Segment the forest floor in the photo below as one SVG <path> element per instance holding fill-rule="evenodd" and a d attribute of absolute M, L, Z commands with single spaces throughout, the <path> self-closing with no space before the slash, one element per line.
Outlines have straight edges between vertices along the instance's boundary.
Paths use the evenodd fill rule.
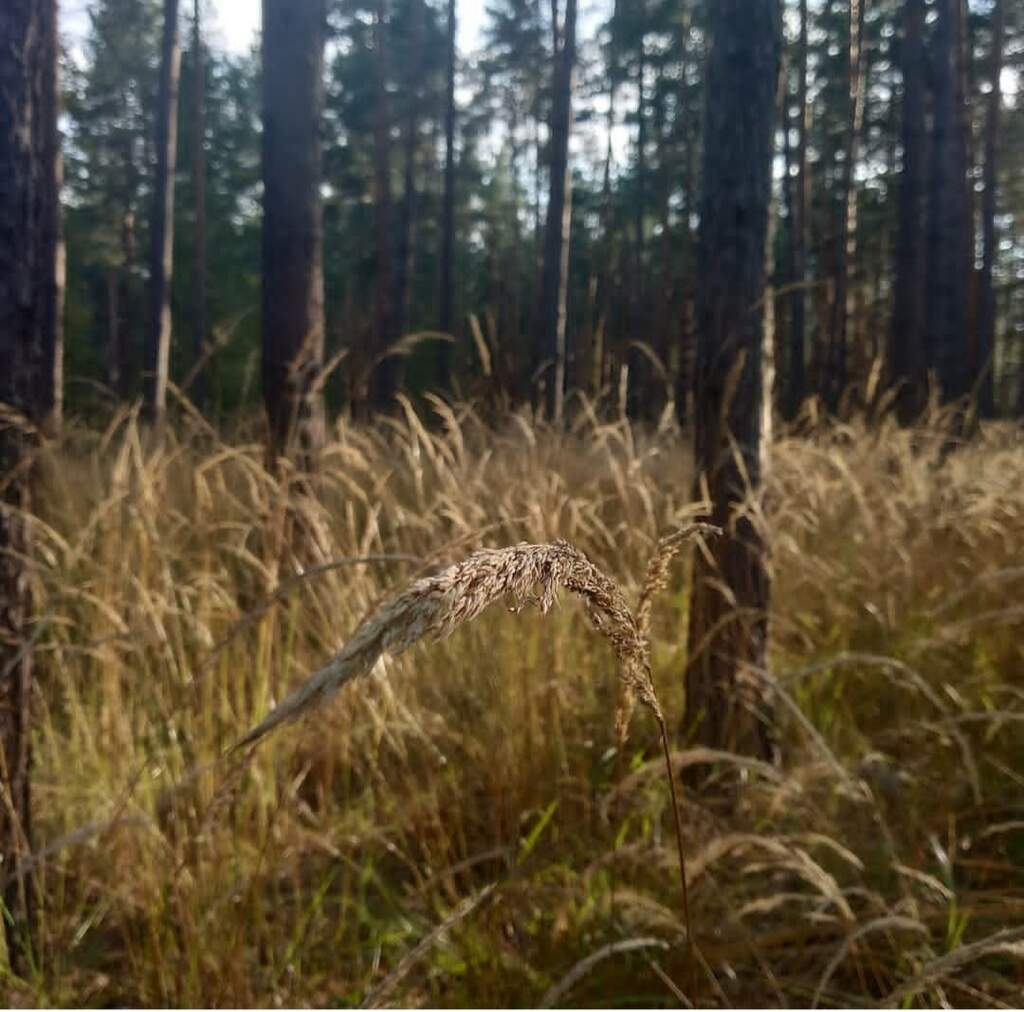
<path fill-rule="evenodd" d="M 560 434 L 517 414 L 489 425 L 465 408 L 334 432 L 313 485 L 267 474 L 257 438 L 225 444 L 197 421 L 149 450 L 128 413 L 103 432 L 74 431 L 44 458 L 34 575 L 38 603 L 35 808 L 40 912 L 34 963 L 22 979 L 0 978 L 0 998 L 17 1005 L 205 1005 L 678 1006 L 693 996 L 666 782 L 654 722 L 638 710 L 624 750 L 615 749 L 615 658 L 570 594 L 547 614 L 494 607 L 444 641 L 389 658 L 315 714 L 276 731 L 248 756 L 223 759 L 227 747 L 341 645 L 373 603 L 477 547 L 569 539 L 635 597 L 657 538 L 691 516 L 691 460 L 679 435 L 584 419 Z M 689 770 L 682 809 L 700 1005 L 1002 1007 L 1019 1003 L 1024 981 L 1024 448 L 1021 429 L 995 424 L 948 457 L 937 425 L 906 432 L 885 421 L 825 427 L 775 441 L 763 521 L 770 533 L 774 582 L 770 671 L 779 690 L 782 767 L 696 751 L 679 735 L 675 762 Z M 681 556 L 652 616 L 654 679 L 672 727 L 682 720 L 689 565 Z"/>

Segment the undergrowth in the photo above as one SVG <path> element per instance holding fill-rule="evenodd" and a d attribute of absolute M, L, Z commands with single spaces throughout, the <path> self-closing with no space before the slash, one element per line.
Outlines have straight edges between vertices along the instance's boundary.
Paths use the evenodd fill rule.
<path fill-rule="evenodd" d="M 74 430 L 43 456 L 33 567 L 36 601 L 35 798 L 39 932 L 30 973 L 0 981 L 0 994 L 13 1004 L 100 1005 L 679 1005 L 689 976 L 670 807 L 655 723 L 635 718 L 625 748 L 616 748 L 617 657 L 568 594 L 547 617 L 493 607 L 442 642 L 381 659 L 363 683 L 246 755 L 224 758 L 229 746 L 341 647 L 375 603 L 481 547 L 569 540 L 635 598 L 657 538 L 693 517 L 691 460 L 678 431 L 645 431 L 585 415 L 559 433 L 521 413 L 485 423 L 467 406 L 437 405 L 367 429 L 338 424 L 312 483 L 266 472 L 258 440 L 224 443 L 196 421 L 149 447 L 130 413 L 101 433 Z M 771 673 L 778 690 L 782 767 L 698 749 L 678 735 L 672 763 L 690 771 L 681 804 L 701 1003 L 706 1005 L 1013 1005 L 1024 986 L 1024 687 L 1024 449 L 1019 428 L 992 426 L 953 454 L 938 421 L 907 432 L 887 423 L 822 427 L 775 442 L 764 506 L 774 580 Z M 652 608 L 652 674 L 669 724 L 681 727 L 688 583 L 684 556 Z"/>

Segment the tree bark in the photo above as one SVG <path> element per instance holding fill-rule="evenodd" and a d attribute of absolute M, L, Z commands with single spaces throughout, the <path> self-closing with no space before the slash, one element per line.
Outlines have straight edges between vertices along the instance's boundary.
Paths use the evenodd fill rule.
<path fill-rule="evenodd" d="M 701 182 L 698 299 L 698 343 L 694 387 L 696 493 L 710 500 L 711 519 L 727 532 L 709 544 L 710 557 L 695 552 L 686 687 L 688 720 L 701 744 L 773 758 L 775 750 L 770 700 L 760 673 L 765 670 L 771 581 L 763 532 L 756 519 L 771 421 L 764 374 L 771 357 L 765 323 L 765 267 L 781 34 L 778 0 L 721 0 L 710 8 L 711 48 L 708 60 Z"/>
<path fill-rule="evenodd" d="M 550 418 L 560 424 L 563 413 L 566 364 L 566 311 L 571 212 L 571 170 L 568 159 L 569 138 L 572 124 L 572 101 L 575 73 L 577 0 L 567 0 L 562 30 L 555 33 L 560 43 L 554 54 L 553 92 L 549 134 L 549 198 L 545 223 L 541 294 L 539 307 L 540 335 L 547 365 L 547 405 Z M 553 0 L 552 9 L 554 23 L 557 27 L 557 0 Z"/>
<path fill-rule="evenodd" d="M 440 276 L 439 329 L 442 334 L 451 334 L 453 329 L 454 279 L 453 269 L 455 224 L 455 107 L 456 38 L 457 23 L 456 0 L 448 0 L 446 97 L 445 112 L 445 156 L 443 192 Z M 441 389 L 445 392 L 451 391 L 451 346 L 446 340 L 439 343 L 439 378 Z M 518 261 L 514 268 L 518 273 Z"/>
<path fill-rule="evenodd" d="M 269 456 L 272 463 L 281 455 L 295 455 L 303 468 L 312 467 L 312 455 L 323 440 L 323 406 L 320 379 L 324 342 L 323 234 L 321 199 L 321 152 L 320 129 L 323 100 L 322 72 L 326 15 L 323 0 L 263 0 L 263 156 L 264 212 L 262 243 L 262 367 L 264 400 L 269 423 Z"/>
<path fill-rule="evenodd" d="M 926 243 L 925 238 L 927 175 L 927 132 L 925 115 L 926 79 L 924 43 L 925 0 L 907 0 L 904 10 L 901 69 L 903 80 L 903 99 L 901 139 L 903 153 L 900 180 L 899 214 L 896 254 L 893 317 L 889 348 L 890 379 L 898 389 L 896 405 L 898 417 L 903 424 L 908 424 L 923 406 L 924 368 L 923 332 L 924 328 Z"/>
<path fill-rule="evenodd" d="M 994 0 L 992 15 L 992 37 L 990 61 L 990 88 L 985 128 L 982 221 L 983 255 L 979 286 L 978 357 L 982 373 L 978 395 L 979 401 L 979 413 L 984 417 L 991 417 L 995 414 L 994 379 L 994 357 L 996 312 L 993 274 L 998 248 L 996 224 L 999 138 L 1002 94 L 1000 81 L 1003 65 L 1003 50 L 1005 27 L 1004 0 Z"/>
<path fill-rule="evenodd" d="M 843 151 L 842 184 L 842 210 L 839 223 L 830 329 L 828 365 L 826 376 L 826 399 L 832 410 L 837 407 L 848 382 L 848 332 L 853 310 L 850 287 L 850 272 L 856 256 L 858 195 L 854 175 L 859 152 L 863 120 L 865 84 L 865 66 L 863 40 L 866 0 L 850 0 L 847 77 L 848 91 L 848 121 Z"/>
<path fill-rule="evenodd" d="M 967 354 L 968 296 L 968 273 L 973 262 L 970 249 L 971 231 L 967 186 L 967 157 L 965 111 L 961 70 L 961 0 L 938 0 L 934 40 L 933 86 L 934 98 L 934 137 L 929 202 L 926 303 L 926 353 L 928 366 L 935 371 L 943 402 L 955 401 L 968 393 L 972 381 Z"/>
<path fill-rule="evenodd" d="M 391 182 L 391 117 L 387 91 L 388 69 L 387 37 L 388 23 L 385 0 L 377 0 L 374 26 L 375 68 L 374 197 L 376 233 L 376 282 L 375 299 L 376 335 L 374 355 L 377 360 L 373 370 L 371 399 L 375 409 L 384 410 L 389 407 L 397 389 L 397 376 L 394 359 L 386 356 L 389 348 L 397 338 L 397 308 L 394 303 L 395 247 L 393 233 L 393 206 Z"/>
<path fill-rule="evenodd" d="M 193 292 L 194 331 L 193 336 L 193 357 L 198 369 L 195 374 L 191 396 L 193 403 L 202 411 L 205 405 L 207 388 L 205 355 L 207 347 L 207 288 L 208 284 L 207 267 L 206 172 L 205 145 L 205 63 L 203 47 L 201 13 L 202 0 L 194 0 L 192 41 L 194 78 L 194 146 L 192 170 L 195 206 L 195 241 Z"/>
<path fill-rule="evenodd" d="M 789 283 L 793 286 L 788 298 L 789 318 L 786 392 L 783 402 L 784 417 L 791 420 L 795 418 L 806 395 L 806 304 L 803 286 L 806 278 L 808 187 L 807 183 L 808 161 L 807 147 L 810 107 L 807 99 L 808 19 L 807 0 L 800 0 L 799 12 L 800 22 L 796 61 L 797 89 L 797 143 L 794 162 L 797 173 L 791 177 L 787 170 L 787 187 Z M 787 151 L 790 145 L 789 132 L 791 124 L 786 122 Z"/>
<path fill-rule="evenodd" d="M 41 128 L 36 133 L 41 169 L 45 176 L 38 205 L 42 243 L 46 252 L 36 276 L 39 287 L 36 300 L 43 308 L 43 363 L 40 371 L 37 403 L 40 422 L 45 432 L 52 435 L 60 431 L 63 418 L 63 383 L 64 361 L 63 321 L 66 257 L 60 201 L 60 193 L 63 177 L 63 162 L 57 125 L 60 107 L 59 42 L 55 0 L 44 0 L 43 37 L 41 88 Z"/>
<path fill-rule="evenodd" d="M 403 131 L 403 191 L 399 225 L 395 302 L 398 318 L 397 332 L 399 337 L 405 336 L 410 326 L 411 296 L 415 257 L 415 241 L 417 210 L 416 160 L 418 148 L 421 84 L 425 27 L 425 0 L 411 0 L 411 51 L 407 57 L 413 65 L 406 69 L 409 93 L 406 97 L 407 107 Z M 401 359 L 394 359 L 396 388 L 400 384 L 401 370 Z"/>
<path fill-rule="evenodd" d="M 171 285 L 173 266 L 174 192 L 177 143 L 177 115 L 181 56 L 178 23 L 179 0 L 165 0 L 156 133 L 156 163 L 151 224 L 150 275 L 150 292 L 144 391 L 145 415 L 154 425 L 162 420 L 166 405 L 171 335 Z"/>
<path fill-rule="evenodd" d="M 32 850 L 30 707 L 32 684 L 32 598 L 27 561 L 31 545 L 26 518 L 31 508 L 31 456 L 34 440 L 33 426 L 41 427 L 53 415 L 56 399 L 54 338 L 59 329 L 60 240 L 56 109 L 57 9 L 55 0 L 9 0 L 0 7 L 0 218 L 0 448 L 0 760 L 0 891 L 6 912 L 3 920 L 11 968 L 20 973 L 28 967 L 34 916 L 34 882 L 27 864 Z"/>

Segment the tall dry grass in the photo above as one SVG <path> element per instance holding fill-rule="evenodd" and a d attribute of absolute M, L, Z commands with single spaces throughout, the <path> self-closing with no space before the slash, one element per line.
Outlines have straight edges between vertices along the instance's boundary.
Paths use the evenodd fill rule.
<path fill-rule="evenodd" d="M 589 631 L 587 611 L 566 598 L 544 618 L 492 608 L 439 643 L 376 659 L 367 679 L 249 756 L 225 758 L 226 749 L 347 641 L 398 590 L 484 548 L 567 539 L 636 601 L 658 536 L 692 519 L 690 459 L 675 431 L 642 432 L 584 414 L 568 433 L 553 432 L 521 413 L 487 425 L 469 408 L 435 404 L 423 418 L 406 403 L 402 419 L 334 431 L 312 491 L 291 474 L 267 475 L 257 440 L 223 443 L 196 419 L 158 448 L 146 447 L 129 413 L 101 433 L 74 432 L 45 459 L 32 573 L 39 593 L 36 783 L 40 942 L 32 973 L 0 985 L 9 1002 L 68 1004 L 679 1004 L 687 991 L 685 929 L 674 883 L 675 845 L 655 723 L 636 720 L 621 750 L 613 726 L 619 665 L 613 644 Z M 780 693 L 784 768 L 676 743 L 672 765 L 707 771 L 701 788 L 683 797 L 683 828 L 702 1002 L 716 1005 L 1013 1004 L 1021 995 L 1024 898 L 1024 691 L 1021 687 L 1024 567 L 1024 450 L 1019 429 L 994 426 L 954 455 L 938 421 L 912 432 L 853 423 L 778 441 L 762 518 L 772 538 L 775 585 L 771 679 Z M 669 721 L 680 718 L 688 586 L 682 560 L 655 577 L 641 623 L 650 630 L 653 681 Z"/>

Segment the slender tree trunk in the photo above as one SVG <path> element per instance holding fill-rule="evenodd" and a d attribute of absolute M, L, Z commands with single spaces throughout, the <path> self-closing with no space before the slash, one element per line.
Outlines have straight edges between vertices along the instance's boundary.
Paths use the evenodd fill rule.
<path fill-rule="evenodd" d="M 439 330 L 445 334 L 451 334 L 453 329 L 454 278 L 453 270 L 455 222 L 455 105 L 456 40 L 457 24 L 456 0 L 448 0 L 446 97 L 445 112 L 445 155 L 441 245 Z M 441 342 L 439 346 L 440 387 L 445 392 L 451 391 L 451 345 L 447 342 Z M 518 259 L 513 268 L 518 274 Z"/>
<path fill-rule="evenodd" d="M 923 405 L 924 372 L 925 368 L 923 341 L 926 249 L 925 236 L 928 155 L 925 110 L 926 82 L 924 41 L 925 0 L 907 0 L 903 15 L 902 66 L 903 88 L 901 137 L 903 154 L 900 181 L 899 215 L 896 254 L 893 316 L 889 347 L 890 381 L 898 387 L 897 414 L 904 424 L 909 423 Z"/>
<path fill-rule="evenodd" d="M 771 420 L 764 375 L 770 359 L 765 317 L 765 268 L 782 21 L 777 0 L 720 0 L 710 8 L 711 47 L 707 68 L 701 193 L 697 363 L 694 385 L 696 492 L 710 499 L 711 519 L 727 532 L 709 543 L 710 555 L 695 552 L 686 687 L 688 719 L 702 745 L 773 757 L 775 750 L 770 699 L 760 674 L 765 669 L 771 581 L 763 532 L 756 520 L 756 503 L 761 495 Z"/>
<path fill-rule="evenodd" d="M 130 140 L 125 147 L 125 190 L 120 222 L 121 256 L 117 281 L 119 374 L 120 386 L 118 392 L 122 398 L 134 395 L 138 376 L 139 347 L 133 340 L 137 338 L 139 327 L 139 294 L 136 282 L 137 260 L 136 221 L 134 204 L 138 175 Z"/>
<path fill-rule="evenodd" d="M 193 290 L 194 318 L 193 353 L 195 363 L 199 365 L 191 394 L 193 401 L 200 410 L 204 408 L 206 401 L 208 363 L 203 362 L 207 347 L 207 236 L 206 203 L 205 126 L 205 61 L 203 47 L 201 13 L 202 0 L 194 0 L 193 19 L 194 101 L 194 153 L 192 170 L 195 205 L 195 252 Z"/>
<path fill-rule="evenodd" d="M 262 239 L 262 363 L 264 400 L 269 422 L 269 458 L 272 465 L 279 456 L 297 454 L 301 467 L 312 467 L 311 455 L 323 440 L 323 407 L 321 383 L 324 343 L 323 235 L 321 199 L 321 153 L 320 134 L 323 99 L 322 71 L 326 14 L 323 0 L 263 0 L 263 153 L 264 215 Z"/>
<path fill-rule="evenodd" d="M 0 426 L 0 651 L 0 892 L 9 961 L 15 973 L 28 969 L 34 918 L 34 882 L 28 864 L 32 849 L 31 789 L 32 601 L 29 573 L 30 532 L 32 428 L 52 419 L 58 400 L 54 385 L 59 312 L 60 245 L 56 102 L 57 10 L 56 0 L 7 0 L 0 8 L 0 221 L 0 404 L 10 413 Z"/>
<path fill-rule="evenodd" d="M 120 395 L 123 389 L 123 376 L 122 371 L 123 355 L 121 345 L 119 285 L 119 273 L 116 266 L 111 265 L 107 268 L 105 279 L 105 288 L 106 304 L 105 309 L 107 333 L 106 338 L 106 350 L 107 382 L 110 389 L 115 395 Z"/>
<path fill-rule="evenodd" d="M 601 391 L 606 373 L 606 367 L 613 357 L 609 350 L 609 334 L 612 305 L 613 271 L 615 248 L 612 203 L 613 132 L 615 123 L 616 78 L 613 68 L 609 86 L 609 104 L 606 128 L 606 149 L 602 180 L 600 265 L 598 279 L 600 307 L 595 339 L 600 345 L 593 350 L 591 389 L 595 396 Z"/>
<path fill-rule="evenodd" d="M 808 76 L 808 19 L 807 0 L 800 0 L 799 11 L 800 23 L 796 59 L 797 93 L 797 144 L 795 154 L 795 176 L 787 175 L 787 197 L 789 224 L 789 282 L 793 287 L 787 298 L 789 310 L 789 340 L 786 394 L 783 401 L 785 418 L 795 418 L 806 395 L 806 303 L 805 292 L 807 248 L 808 173 L 807 148 L 810 107 L 807 98 Z M 790 144 L 787 124 L 787 146 Z"/>
<path fill-rule="evenodd" d="M 376 234 L 376 285 L 375 300 L 376 334 L 374 353 L 379 360 L 373 370 L 371 400 L 375 409 L 384 410 L 390 405 L 397 389 L 397 376 L 394 359 L 385 356 L 388 349 L 397 338 L 397 308 L 394 303 L 395 290 L 394 277 L 395 244 L 393 233 L 393 205 L 391 183 L 391 117 L 387 91 L 388 67 L 387 35 L 388 27 L 386 0 L 377 0 L 374 26 L 375 70 L 374 195 Z"/>
<path fill-rule="evenodd" d="M 156 133 L 156 166 L 151 223 L 150 296 L 146 354 L 146 375 L 144 387 L 145 412 L 150 423 L 159 423 L 164 415 L 168 380 L 171 333 L 171 286 L 173 261 L 174 191 L 177 138 L 177 114 L 181 55 L 178 25 L 179 0 L 164 0 L 164 18 Z"/>
<path fill-rule="evenodd" d="M 967 158 L 965 112 L 961 70 L 961 0 L 938 0 L 934 40 L 933 90 L 934 94 L 934 138 L 929 200 L 926 303 L 926 347 L 928 366 L 936 372 L 943 401 L 954 401 L 967 394 L 972 384 L 967 354 L 968 296 L 968 271 L 972 262 L 970 252 L 971 233 L 967 187 Z"/>
<path fill-rule="evenodd" d="M 63 163 L 57 126 L 60 106 L 59 45 L 55 0 L 42 0 L 44 8 L 41 89 L 41 128 L 36 133 L 41 168 L 44 175 L 37 208 L 40 218 L 41 240 L 46 253 L 36 277 L 39 288 L 35 298 L 44 310 L 42 344 L 43 356 L 37 400 L 39 421 L 47 433 L 54 434 L 60 430 L 63 418 L 63 316 L 66 257 L 60 201 L 60 193 L 63 177 Z"/>
<path fill-rule="evenodd" d="M 633 226 L 634 238 L 632 250 L 633 266 L 629 297 L 629 343 L 626 358 L 628 366 L 628 414 L 633 417 L 648 413 L 649 395 L 647 377 L 649 362 L 633 341 L 649 341 L 649 312 L 646 279 L 646 248 L 645 225 L 647 205 L 647 131 L 645 82 L 647 61 L 644 35 L 642 31 L 638 42 L 636 83 L 637 97 L 636 113 L 637 121 L 636 197 L 633 203 Z M 637 15 L 646 19 L 645 2 Z"/>
<path fill-rule="evenodd" d="M 671 225 L 670 207 L 672 166 L 671 161 L 671 144 L 667 136 L 664 80 L 659 74 L 659 83 L 656 89 L 655 114 L 655 130 L 658 164 L 658 209 L 661 232 L 659 238 L 659 290 L 656 308 L 657 318 L 652 334 L 654 346 L 667 372 L 671 372 L 672 336 L 678 326 L 678 320 L 674 318 L 674 307 L 676 272 L 675 246 Z"/>
<path fill-rule="evenodd" d="M 541 323 L 540 334 L 548 363 L 547 402 L 550 417 L 557 423 L 561 421 L 563 412 L 566 359 L 566 306 L 571 216 L 571 169 L 567 158 L 572 121 L 572 101 L 575 73 L 577 0 L 567 0 L 563 27 L 560 33 L 560 44 L 554 55 L 553 95 L 549 135 L 549 196 L 545 226 L 541 295 L 539 313 Z M 552 0 L 553 21 L 557 25 L 557 0 Z"/>
<path fill-rule="evenodd" d="M 395 304 L 398 315 L 398 336 L 405 336 L 410 326 L 411 293 L 415 254 L 415 238 L 417 207 L 416 176 L 421 89 L 420 82 L 422 73 L 425 24 L 424 0 L 412 0 L 411 21 L 412 46 L 409 57 L 413 65 L 407 69 L 409 94 L 405 98 L 407 106 L 402 138 L 403 146 L 403 192 L 399 223 L 398 249 L 395 291 Z M 401 359 L 395 359 L 397 387 L 400 381 Z"/>
<path fill-rule="evenodd" d="M 863 40 L 866 0 L 850 0 L 848 67 L 848 122 L 845 140 L 842 173 L 842 197 L 843 209 L 840 217 L 836 253 L 836 266 L 831 314 L 826 398 L 831 408 L 836 408 L 848 381 L 848 331 L 853 308 L 850 287 L 850 273 L 856 257 L 857 229 L 857 188 L 855 182 L 855 168 L 859 155 L 863 118 L 865 86 L 865 67 Z"/>
<path fill-rule="evenodd" d="M 1003 65 L 1003 50 L 1005 26 L 1004 0 L 994 0 L 992 15 L 992 45 L 990 59 L 990 83 L 984 145 L 985 157 L 982 214 L 983 257 L 979 287 L 979 362 L 983 371 L 979 392 L 979 412 L 985 417 L 992 417 L 995 413 L 994 359 L 996 310 L 993 283 L 993 272 L 998 249 L 998 239 L 996 227 L 999 138 L 1002 94 L 1000 81 Z"/>

